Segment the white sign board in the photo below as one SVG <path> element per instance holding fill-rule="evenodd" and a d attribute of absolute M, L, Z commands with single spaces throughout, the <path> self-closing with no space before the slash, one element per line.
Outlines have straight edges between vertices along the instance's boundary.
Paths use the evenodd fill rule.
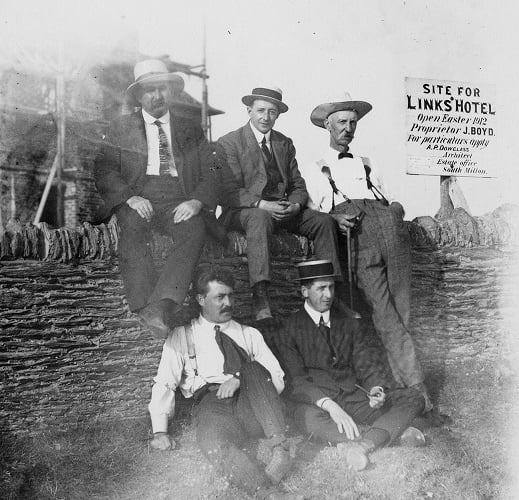
<path fill-rule="evenodd" d="M 423 175 L 486 177 L 495 177 L 498 169 L 495 151 L 496 117 L 495 86 L 449 81 L 414 78 L 406 77 L 406 116 L 407 173 Z"/>

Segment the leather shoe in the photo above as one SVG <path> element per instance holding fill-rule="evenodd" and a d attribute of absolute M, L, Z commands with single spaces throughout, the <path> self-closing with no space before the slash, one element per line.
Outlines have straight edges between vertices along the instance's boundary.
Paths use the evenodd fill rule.
<path fill-rule="evenodd" d="M 269 478 L 273 484 L 278 484 L 289 471 L 291 467 L 291 461 L 289 451 L 284 448 L 284 447 L 280 445 L 273 448 L 272 453 L 272 457 L 270 461 L 267 465 L 265 469 L 265 473 Z"/>
<path fill-rule="evenodd" d="M 268 292 L 268 281 L 262 281 L 257 283 L 253 287 L 253 312 L 255 320 L 258 321 L 264 320 L 272 317 Z"/>
<path fill-rule="evenodd" d="M 422 447 L 426 445 L 426 440 L 424 434 L 418 429 L 414 427 L 410 426 L 403 433 L 400 438 L 400 445 L 408 447 Z"/>
<path fill-rule="evenodd" d="M 141 324 L 150 331 L 154 338 L 161 340 L 165 339 L 169 333 L 170 330 L 164 320 L 164 314 L 163 310 L 158 303 L 152 303 L 139 310 L 138 313 Z"/>
<path fill-rule="evenodd" d="M 368 454 L 375 448 L 373 443 L 368 440 L 362 439 L 357 441 L 347 441 L 337 444 L 337 449 L 344 457 L 348 467 L 356 471 L 364 470 L 369 464 Z"/>

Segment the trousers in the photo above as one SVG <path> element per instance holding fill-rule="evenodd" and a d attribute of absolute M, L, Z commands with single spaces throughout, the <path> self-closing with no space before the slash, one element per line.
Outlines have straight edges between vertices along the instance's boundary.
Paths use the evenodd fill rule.
<path fill-rule="evenodd" d="M 282 401 L 270 379 L 270 374 L 258 361 L 244 362 L 240 369 L 240 388 L 232 398 L 216 399 L 216 391 L 210 392 L 204 397 L 194 411 L 194 420 L 198 445 L 211 463 L 225 476 L 239 487 L 252 494 L 260 487 L 270 486 L 270 481 L 257 463 L 243 449 L 249 438 L 271 437 L 285 433 L 285 424 Z"/>
<path fill-rule="evenodd" d="M 304 207 L 297 215 L 286 221 L 275 221 L 267 210 L 256 208 L 233 209 L 229 225 L 231 229 L 245 231 L 247 240 L 247 252 L 250 287 L 261 281 L 272 281 L 272 272 L 270 258 L 271 236 L 276 229 L 284 228 L 291 232 L 303 235 L 313 240 L 315 254 L 318 259 L 326 259 L 331 261 L 336 275 L 342 276 L 338 253 L 338 244 L 337 227 L 334 219 L 328 214 L 322 213 Z"/>
<path fill-rule="evenodd" d="M 178 304 L 182 304 L 187 294 L 192 277 L 193 270 L 198 262 L 205 240 L 205 229 L 202 217 L 198 215 L 178 224 L 174 223 L 172 210 L 185 199 L 181 192 L 178 180 L 169 176 L 149 176 L 142 196 L 151 202 L 154 212 L 150 224 L 124 202 L 115 210 L 120 229 L 119 250 L 119 266 L 129 307 L 134 312 L 150 303 L 169 298 Z M 173 242 L 160 276 L 156 271 L 151 250 L 152 228 L 171 237 Z"/>
<path fill-rule="evenodd" d="M 424 375 L 408 327 L 410 312 L 411 262 L 409 234 L 403 220 L 403 211 L 399 203 L 386 206 L 375 200 L 351 200 L 365 214 L 359 226 L 352 232 L 353 260 L 351 264 L 355 271 L 356 285 L 366 301 L 370 309 L 374 326 L 385 348 L 394 377 L 399 385 L 410 386 L 424 382 Z M 340 235 L 339 240 L 343 256 L 346 248 L 346 238 Z M 340 211 L 340 205 L 336 208 Z"/>
<path fill-rule="evenodd" d="M 372 438 L 377 447 L 394 442 L 423 410 L 424 406 L 424 399 L 419 392 L 411 388 L 400 388 L 388 393 L 386 401 L 382 407 L 378 409 L 370 408 L 368 398 L 358 390 L 352 395 L 339 394 L 334 400 L 358 424 L 369 425 L 370 427 L 366 433 L 368 437 L 380 435 L 379 433 L 369 431 L 373 430 L 386 431 L 382 433 L 389 436 L 388 441 L 381 441 L 377 442 L 377 438 Z M 318 440 L 334 444 L 339 442 L 348 440 L 345 435 L 339 432 L 336 424 L 331 418 L 328 412 L 313 405 L 299 404 L 295 407 L 294 414 L 296 424 L 304 433 L 311 434 Z"/>

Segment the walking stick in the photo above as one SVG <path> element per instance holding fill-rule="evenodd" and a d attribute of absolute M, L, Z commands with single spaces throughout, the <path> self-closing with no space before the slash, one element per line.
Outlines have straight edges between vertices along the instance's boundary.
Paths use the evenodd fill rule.
<path fill-rule="evenodd" d="M 351 239 L 351 228 L 348 227 L 346 235 L 347 239 L 347 256 L 348 264 L 347 262 L 348 270 L 349 294 L 350 307 L 353 311 L 353 279 L 352 262 Z"/>

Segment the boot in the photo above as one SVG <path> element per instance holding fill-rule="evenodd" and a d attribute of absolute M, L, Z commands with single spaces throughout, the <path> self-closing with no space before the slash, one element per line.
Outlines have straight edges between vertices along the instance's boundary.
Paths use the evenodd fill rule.
<path fill-rule="evenodd" d="M 348 467 L 356 471 L 364 470 L 369 464 L 368 454 L 376 448 L 373 442 L 367 439 L 359 439 L 361 440 L 347 441 L 337 444 L 337 449 L 344 457 Z"/>
<path fill-rule="evenodd" d="M 424 434 L 418 429 L 414 427 L 410 426 L 403 433 L 400 438 L 400 445 L 408 447 L 422 447 L 426 445 L 426 440 Z"/>
<path fill-rule="evenodd" d="M 271 313 L 269 297 L 268 292 L 268 281 L 262 281 L 257 283 L 253 287 L 252 295 L 253 301 L 253 314 L 256 321 L 260 321 L 268 319 L 272 319 L 272 313 Z"/>

